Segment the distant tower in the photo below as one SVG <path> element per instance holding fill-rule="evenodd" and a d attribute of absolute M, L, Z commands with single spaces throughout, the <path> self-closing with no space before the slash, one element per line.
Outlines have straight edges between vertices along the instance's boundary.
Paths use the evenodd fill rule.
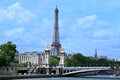
<path fill-rule="evenodd" d="M 95 49 L 94 59 L 95 57 L 96 61 L 98 58 L 97 53 L 97 49 Z"/>
<path fill-rule="evenodd" d="M 51 52 L 50 56 L 58 56 L 59 58 L 60 54 L 61 46 L 59 38 L 59 32 L 58 19 L 58 13 L 59 11 L 56 5 L 55 13 L 55 17 L 54 30 L 53 37 L 53 41 L 51 45 Z"/>

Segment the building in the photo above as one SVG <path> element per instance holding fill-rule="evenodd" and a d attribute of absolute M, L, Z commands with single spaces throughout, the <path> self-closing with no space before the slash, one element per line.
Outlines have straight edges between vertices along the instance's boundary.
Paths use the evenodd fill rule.
<path fill-rule="evenodd" d="M 19 54 L 18 50 L 15 54 L 14 61 L 14 62 L 18 63 L 16 62 L 19 62 Z"/>
<path fill-rule="evenodd" d="M 105 56 L 100 56 L 99 59 L 103 59 L 107 60 L 109 59 Z"/>
<path fill-rule="evenodd" d="M 39 65 L 41 61 L 40 62 L 41 59 L 40 58 L 42 54 L 43 53 L 35 52 L 24 52 L 26 53 L 21 53 L 19 56 L 19 63 L 29 63 L 33 65 Z"/>

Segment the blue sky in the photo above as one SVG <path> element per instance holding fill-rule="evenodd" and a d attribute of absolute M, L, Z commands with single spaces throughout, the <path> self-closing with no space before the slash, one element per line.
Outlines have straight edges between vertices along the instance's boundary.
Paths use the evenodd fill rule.
<path fill-rule="evenodd" d="M 120 59 L 120 21 L 120 0 L 0 0 L 0 44 L 6 43 L 6 42 L 10 40 L 11 41 L 17 45 L 17 49 L 20 53 L 28 51 L 38 51 L 43 52 L 47 44 L 51 44 L 52 42 L 53 33 L 54 21 L 54 10 L 56 6 L 56 2 L 57 3 L 59 10 L 59 26 L 60 32 L 59 30 L 60 36 L 60 41 L 62 45 L 62 47 L 65 47 L 67 53 L 73 53 L 80 52 L 87 56 L 93 56 L 96 48 L 98 51 L 98 56 L 106 56 L 110 58 L 113 58 Z"/>

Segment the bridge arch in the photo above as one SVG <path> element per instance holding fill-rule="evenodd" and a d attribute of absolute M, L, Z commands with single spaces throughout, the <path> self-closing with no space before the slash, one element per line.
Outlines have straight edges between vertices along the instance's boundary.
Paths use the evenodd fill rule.
<path fill-rule="evenodd" d="M 63 70 L 63 71 L 62 75 L 65 76 L 72 76 L 82 74 L 93 73 L 97 73 L 103 71 L 108 71 L 112 68 L 108 67 L 65 67 Z M 73 70 L 73 71 L 72 72 L 72 70 Z"/>
<path fill-rule="evenodd" d="M 52 70 L 51 72 L 52 74 L 56 74 L 56 70 Z"/>

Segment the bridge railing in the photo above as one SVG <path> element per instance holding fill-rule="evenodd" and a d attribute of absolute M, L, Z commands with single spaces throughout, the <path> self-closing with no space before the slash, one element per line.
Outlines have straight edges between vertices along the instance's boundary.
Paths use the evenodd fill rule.
<path fill-rule="evenodd" d="M 112 68 L 108 67 L 64 67 L 63 70 L 63 74 L 69 74 L 81 72 L 94 71 L 98 71 L 101 70 L 99 71 L 104 70 L 110 70 Z"/>
<path fill-rule="evenodd" d="M 62 69 L 100 69 L 104 68 L 105 69 L 106 68 L 107 69 L 111 67 L 65 67 Z"/>

